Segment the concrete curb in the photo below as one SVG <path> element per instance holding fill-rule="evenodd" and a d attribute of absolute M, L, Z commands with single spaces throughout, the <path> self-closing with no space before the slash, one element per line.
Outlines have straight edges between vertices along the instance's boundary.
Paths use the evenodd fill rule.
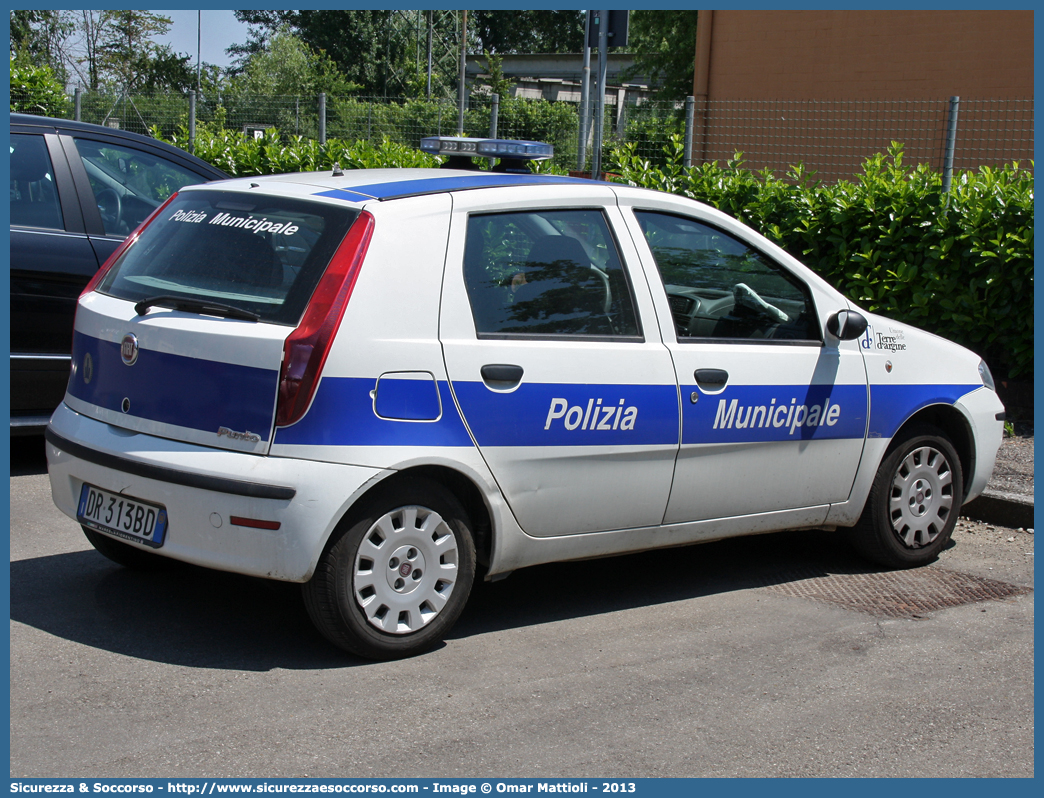
<path fill-rule="evenodd" d="M 988 491 L 962 507 L 961 515 L 985 523 L 1014 528 L 1034 528 L 1034 506 L 1032 498 Z"/>

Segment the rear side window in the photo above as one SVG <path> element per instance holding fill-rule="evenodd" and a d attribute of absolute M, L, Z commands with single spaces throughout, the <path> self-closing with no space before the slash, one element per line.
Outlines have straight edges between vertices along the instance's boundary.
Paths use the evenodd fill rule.
<path fill-rule="evenodd" d="M 10 138 L 10 221 L 12 225 L 60 230 L 64 228 L 52 166 L 43 137 L 36 135 L 12 134 Z"/>
<path fill-rule="evenodd" d="M 470 215 L 468 225 L 464 262 L 465 280 L 479 337 L 540 336 L 585 336 L 641 339 L 631 292 L 605 217 L 599 210 L 577 209 Z"/>
<path fill-rule="evenodd" d="M 215 191 L 189 191 L 179 194 L 143 232 L 139 240 L 128 249 L 98 287 L 99 292 L 135 302 L 163 296 L 209 301 L 255 313 L 265 322 L 296 326 L 320 278 L 357 215 L 357 210 L 291 199 Z"/>

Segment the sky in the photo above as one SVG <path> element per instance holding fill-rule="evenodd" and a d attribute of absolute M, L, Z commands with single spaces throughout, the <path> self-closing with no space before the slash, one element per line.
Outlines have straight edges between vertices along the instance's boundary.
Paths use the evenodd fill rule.
<path fill-rule="evenodd" d="M 159 44 L 169 44 L 176 53 L 190 55 L 192 66 L 196 64 L 197 48 L 197 14 L 201 14 L 199 45 L 202 62 L 228 67 L 232 60 L 224 51 L 231 43 L 244 43 L 247 39 L 248 26 L 236 20 L 233 11 L 211 10 L 157 10 L 153 12 L 171 19 L 173 23 L 167 35 L 153 38 Z"/>

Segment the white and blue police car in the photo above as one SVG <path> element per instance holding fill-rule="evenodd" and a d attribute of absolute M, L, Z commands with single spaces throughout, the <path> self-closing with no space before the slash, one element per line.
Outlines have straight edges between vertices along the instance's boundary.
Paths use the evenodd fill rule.
<path fill-rule="evenodd" d="M 466 155 L 504 158 L 494 172 L 469 169 L 358 170 L 246 178 L 181 189 L 128 238 L 79 297 L 69 391 L 46 431 L 52 497 L 101 553 L 127 567 L 151 567 L 169 558 L 227 571 L 301 583 L 310 616 L 329 641 L 362 657 L 391 658 L 414 654 L 439 642 L 459 617 L 478 569 L 488 580 L 526 566 L 798 528 L 846 528 L 860 552 L 889 568 L 921 565 L 935 559 L 952 533 L 960 508 L 986 486 L 1002 436 L 1003 411 L 986 364 L 975 354 L 926 332 L 862 311 L 795 259 L 736 220 L 693 200 L 621 185 L 530 173 L 518 164 L 551 154 L 545 144 L 432 138 L 424 145 L 467 167 Z"/>

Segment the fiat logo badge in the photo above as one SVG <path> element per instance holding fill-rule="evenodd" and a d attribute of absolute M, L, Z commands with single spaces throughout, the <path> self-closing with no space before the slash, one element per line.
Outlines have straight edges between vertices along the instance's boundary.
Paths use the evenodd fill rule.
<path fill-rule="evenodd" d="M 135 364 L 137 360 L 139 351 L 138 340 L 134 334 L 128 333 L 123 338 L 121 344 L 121 358 L 126 365 L 131 366 Z"/>
<path fill-rule="evenodd" d="M 408 562 L 402 564 L 399 569 L 400 575 L 404 577 L 408 576 L 412 570 L 412 565 Z"/>

